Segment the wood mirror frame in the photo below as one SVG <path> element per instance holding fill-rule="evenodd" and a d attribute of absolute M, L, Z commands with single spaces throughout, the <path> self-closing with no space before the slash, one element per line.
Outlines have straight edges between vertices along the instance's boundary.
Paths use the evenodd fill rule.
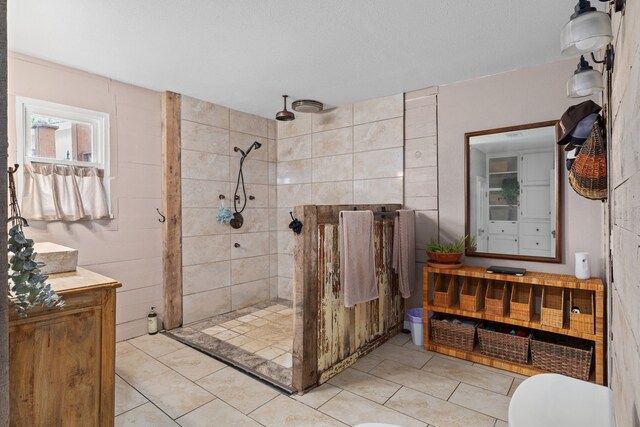
<path fill-rule="evenodd" d="M 556 228 L 555 257 L 548 257 L 513 254 L 506 254 L 472 251 L 467 248 L 465 251 L 465 256 L 538 262 L 555 263 L 562 263 L 562 242 L 564 235 L 562 225 L 562 169 L 565 167 L 563 161 L 563 146 L 557 146 L 555 160 L 556 164 L 555 177 L 556 182 L 555 187 L 555 216 Z M 556 139 L 560 136 L 560 129 L 557 120 L 521 125 L 491 129 L 480 131 L 465 133 L 464 162 L 464 186 L 465 208 L 465 234 L 468 246 L 471 237 L 470 222 L 470 150 L 470 139 L 471 137 L 538 128 L 554 126 Z"/>

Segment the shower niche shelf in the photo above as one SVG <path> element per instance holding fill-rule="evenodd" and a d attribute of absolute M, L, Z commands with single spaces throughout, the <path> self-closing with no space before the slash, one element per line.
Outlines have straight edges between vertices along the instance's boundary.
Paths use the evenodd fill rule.
<path fill-rule="evenodd" d="M 591 343 L 595 362 L 591 380 L 599 384 L 605 384 L 604 314 L 605 290 L 602 280 L 595 278 L 581 280 L 568 275 L 528 272 L 522 277 L 500 274 L 487 273 L 485 268 L 464 266 L 458 269 L 440 269 L 432 267 L 423 267 L 423 309 L 427 312 L 497 325 L 512 326 L 526 328 L 535 336 L 537 332 L 546 335 L 578 339 Z M 506 307 L 503 315 L 487 313 L 487 299 L 483 305 L 477 304 L 478 310 L 466 310 L 461 308 L 458 295 L 454 296 L 456 302 L 449 306 L 437 305 L 428 296 L 433 294 L 435 284 L 448 283 L 451 288 L 457 283 L 464 284 L 470 280 L 485 282 L 488 289 L 495 285 L 501 288 L 507 296 L 519 287 L 536 289 L 530 295 L 534 296 L 541 295 L 543 291 L 558 293 L 563 296 L 573 294 L 591 302 L 591 306 L 585 310 L 581 317 L 591 315 L 591 328 L 584 327 L 585 322 L 580 322 L 583 327 L 577 328 L 570 320 L 571 305 L 560 326 L 553 326 L 541 320 L 540 310 L 532 309 L 530 320 L 512 316 L 509 298 L 506 298 Z M 532 366 L 530 362 L 526 364 L 516 363 L 482 354 L 477 344 L 472 352 L 432 342 L 429 318 L 425 315 L 424 328 L 424 349 L 526 375 L 533 375 L 546 372 Z M 570 304 L 568 296 L 561 304 Z M 489 291 L 485 297 L 489 299 Z"/>

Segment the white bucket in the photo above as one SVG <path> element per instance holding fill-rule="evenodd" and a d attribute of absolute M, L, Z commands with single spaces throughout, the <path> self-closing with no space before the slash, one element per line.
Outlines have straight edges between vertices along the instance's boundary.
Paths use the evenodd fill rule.
<path fill-rule="evenodd" d="M 424 340 L 423 310 L 422 308 L 416 308 L 407 310 L 407 316 L 411 326 L 411 332 L 413 344 L 417 346 L 423 346 Z"/>

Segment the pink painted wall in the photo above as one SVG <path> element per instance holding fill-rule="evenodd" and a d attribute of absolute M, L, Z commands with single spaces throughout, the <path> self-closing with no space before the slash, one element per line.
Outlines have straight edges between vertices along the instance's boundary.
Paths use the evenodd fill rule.
<path fill-rule="evenodd" d="M 162 233 L 155 208 L 161 206 L 161 114 L 160 93 L 11 52 L 8 59 L 9 129 L 9 164 L 16 163 L 16 95 L 110 113 L 110 173 L 112 220 L 77 222 L 44 222 L 32 221 L 25 231 L 27 235 L 37 241 L 49 241 L 79 249 L 79 265 L 123 282 L 117 296 L 117 339 L 121 340 L 146 333 L 146 315 L 152 305 L 162 311 Z"/>
<path fill-rule="evenodd" d="M 576 59 L 552 63 L 438 87 L 438 187 L 439 229 L 441 241 L 464 235 L 465 210 L 464 205 L 464 134 L 468 132 L 559 119 L 564 111 L 571 105 L 583 101 L 567 98 L 565 84 L 575 69 Z M 485 258 L 465 257 L 465 264 L 487 266 L 493 264 L 509 266 L 521 266 L 533 271 L 539 271 L 574 274 L 574 253 L 578 251 L 589 251 L 592 276 L 604 277 L 603 238 L 603 210 L 605 205 L 599 201 L 591 201 L 578 196 L 569 185 L 563 168 L 562 189 L 563 235 L 562 264 L 498 260 Z"/>

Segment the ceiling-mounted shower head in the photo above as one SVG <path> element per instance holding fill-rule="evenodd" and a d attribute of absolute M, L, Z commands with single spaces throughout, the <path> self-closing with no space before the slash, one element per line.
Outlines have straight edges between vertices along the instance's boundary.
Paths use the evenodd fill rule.
<path fill-rule="evenodd" d="M 300 99 L 302 100 L 297 100 L 293 102 L 291 106 L 294 111 L 304 113 L 319 113 L 323 111 L 324 107 L 322 103 L 318 101 L 314 100 L 306 99 Z"/>
<path fill-rule="evenodd" d="M 278 112 L 276 115 L 275 119 L 281 121 L 290 121 L 295 119 L 295 114 L 292 112 L 287 110 L 287 99 L 288 95 L 283 95 L 284 101 L 284 108 L 283 110 Z"/>

